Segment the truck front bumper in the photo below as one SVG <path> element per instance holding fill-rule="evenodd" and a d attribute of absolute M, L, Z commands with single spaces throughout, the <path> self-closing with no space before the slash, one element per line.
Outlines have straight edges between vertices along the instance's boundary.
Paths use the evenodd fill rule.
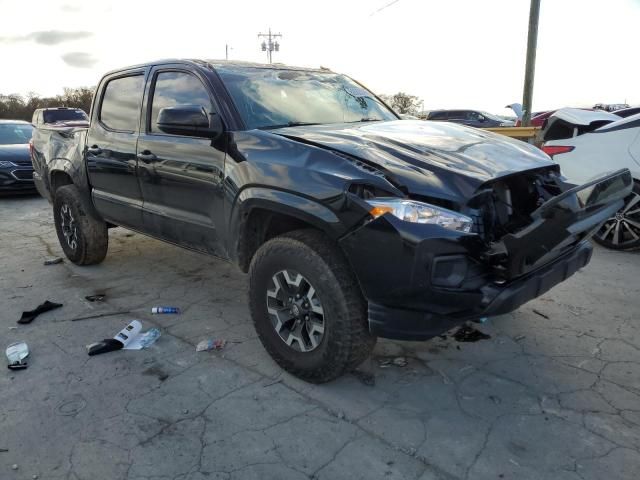
<path fill-rule="evenodd" d="M 532 223 L 516 232 L 507 234 L 487 245 L 479 235 L 449 230 L 436 225 L 406 222 L 388 213 L 367 222 L 341 239 L 340 243 L 358 279 L 362 291 L 369 304 L 369 323 L 371 332 L 382 337 L 410 340 L 428 339 L 466 321 L 513 311 L 524 303 L 540 295 L 567 278 L 589 262 L 593 250 L 587 239 L 624 204 L 623 198 L 629 194 L 633 182 L 629 171 L 625 169 L 604 176 L 581 186 L 571 188 L 547 201 L 530 214 Z"/>
<path fill-rule="evenodd" d="M 370 222 L 341 240 L 341 245 L 355 272 L 363 292 L 368 301 L 369 325 L 371 333 L 381 337 L 403 340 L 427 340 L 467 321 L 507 313 L 544 293 L 589 263 L 592 252 L 592 245 L 585 240 L 566 248 L 553 259 L 536 269 L 509 281 L 498 278 L 487 265 L 477 259 L 485 248 L 477 235 L 449 231 L 437 226 L 412 224 L 401 221 L 390 215 L 386 215 Z"/>

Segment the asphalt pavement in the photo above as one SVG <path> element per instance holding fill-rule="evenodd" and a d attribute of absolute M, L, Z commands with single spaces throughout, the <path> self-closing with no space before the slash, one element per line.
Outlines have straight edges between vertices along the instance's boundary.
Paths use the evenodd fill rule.
<path fill-rule="evenodd" d="M 449 336 L 418 343 L 380 340 L 372 356 L 354 373 L 326 385 L 310 385 L 282 372 L 264 351 L 253 330 L 247 306 L 247 278 L 234 265 L 187 251 L 120 228 L 111 230 L 109 254 L 101 265 L 80 268 L 68 262 L 45 266 L 43 261 L 63 255 L 54 230 L 50 205 L 38 196 L 0 198 L 0 348 L 20 339 L 30 347 L 29 367 L 22 371 L 0 370 L 0 479 L 110 480 L 317 479 L 404 479 L 637 480 L 640 467 L 640 253 L 596 250 L 591 264 L 563 284 L 509 315 L 495 317 L 477 328 L 491 337 L 475 342 L 460 342 Z M 89 358 L 86 345 L 112 336 L 134 318 L 146 328 L 159 327 L 162 336 L 147 350 L 113 352 Z M 64 306 L 41 315 L 28 325 L 16 324 L 22 313 L 47 300 Z M 195 352 L 195 344 L 206 339 L 226 339 L 227 345 L 220 351 Z M 180 315 L 151 315 L 153 306 L 178 306 Z M 85 295 L 105 294 L 102 302 L 87 302 Z"/>

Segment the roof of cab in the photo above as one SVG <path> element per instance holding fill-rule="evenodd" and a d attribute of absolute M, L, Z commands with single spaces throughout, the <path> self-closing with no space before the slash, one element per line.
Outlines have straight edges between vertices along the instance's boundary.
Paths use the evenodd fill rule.
<path fill-rule="evenodd" d="M 114 73 L 121 72 L 138 68 L 142 68 L 167 64 L 175 64 L 184 63 L 206 68 L 227 67 L 249 68 L 298 70 L 299 71 L 331 72 L 329 68 L 321 67 L 317 68 L 292 66 L 279 63 L 265 64 L 261 63 L 240 61 L 236 60 L 198 59 L 185 59 L 171 58 L 147 62 L 140 64 L 132 65 L 112 70 L 106 73 L 105 76 Z"/>

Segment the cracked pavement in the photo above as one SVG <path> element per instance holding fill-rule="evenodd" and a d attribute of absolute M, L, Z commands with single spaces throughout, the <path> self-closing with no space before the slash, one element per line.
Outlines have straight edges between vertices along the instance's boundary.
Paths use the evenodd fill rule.
<path fill-rule="evenodd" d="M 494 318 L 478 327 L 492 338 L 474 343 L 458 343 L 449 336 L 421 343 L 380 340 L 372 356 L 356 372 L 326 385 L 310 385 L 282 372 L 264 351 L 253 330 L 246 303 L 247 278 L 230 264 L 191 252 L 119 228 L 111 230 L 109 254 L 102 265 L 80 268 L 68 262 L 43 267 L 44 259 L 62 255 L 53 226 L 50 206 L 40 197 L 0 198 L 0 299 L 0 347 L 22 339 L 32 350 L 28 369 L 0 373 L 0 478 L 5 479 L 115 480 L 308 479 L 503 479 L 606 480 L 637 479 L 640 472 L 640 283 L 640 254 L 596 249 L 591 264 L 562 285 L 509 315 Z M 115 335 L 131 318 L 161 329 L 162 337 L 147 350 L 115 352 L 88 358 L 85 345 Z M 23 310 L 30 310 L 47 299 L 65 306 L 41 315 L 28 325 L 15 324 Z M 221 351 L 195 353 L 195 344 L 206 338 L 224 338 L 230 343 Z M 180 306 L 181 315 L 150 315 L 151 306 Z M 106 292 L 105 302 L 88 303 L 85 295 Z M 406 367 L 385 360 L 406 357 Z"/>

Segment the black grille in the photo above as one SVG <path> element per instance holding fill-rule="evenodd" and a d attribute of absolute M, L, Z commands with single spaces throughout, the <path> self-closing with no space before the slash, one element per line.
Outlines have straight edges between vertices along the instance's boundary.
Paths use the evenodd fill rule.
<path fill-rule="evenodd" d="M 12 172 L 15 177 L 20 180 L 32 180 L 33 178 L 33 170 L 29 169 L 25 169 L 23 170 L 15 170 Z"/>

